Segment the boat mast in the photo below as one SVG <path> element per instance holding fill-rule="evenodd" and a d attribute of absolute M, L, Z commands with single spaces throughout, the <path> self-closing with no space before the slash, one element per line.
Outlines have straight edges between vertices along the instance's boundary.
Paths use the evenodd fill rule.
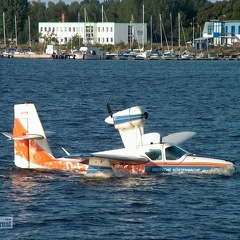
<path fill-rule="evenodd" d="M 162 42 L 162 21 L 161 14 L 159 14 L 160 28 L 160 40 L 161 52 L 162 50 L 163 45 Z"/>
<path fill-rule="evenodd" d="M 17 18 L 15 14 L 15 31 L 16 45 L 17 48 L 18 42 L 17 36 L 18 38 L 17 33 Z"/>
<path fill-rule="evenodd" d="M 194 46 L 194 40 L 195 42 L 194 35 L 194 16 L 193 19 L 193 24 L 192 22 L 193 30 L 193 41 L 192 45 Z"/>
<path fill-rule="evenodd" d="M 79 50 L 80 48 L 80 12 L 78 12 L 78 16 L 79 30 L 79 34 L 78 32 L 79 38 Z"/>
<path fill-rule="evenodd" d="M 152 14 L 151 16 L 151 53 L 152 51 Z"/>
<path fill-rule="evenodd" d="M 104 20 L 103 18 L 105 17 L 103 17 L 104 13 L 103 6 L 102 4 L 102 24 Z"/>
<path fill-rule="evenodd" d="M 178 13 L 178 28 L 179 32 L 178 33 L 179 37 L 178 35 L 179 39 L 179 52 L 180 50 L 180 45 L 181 47 L 180 40 L 181 42 L 180 37 L 181 37 L 180 34 L 181 28 L 180 24 L 181 18 L 180 17 L 180 13 Z"/>
<path fill-rule="evenodd" d="M 30 16 L 28 14 L 28 18 L 29 32 L 29 45 L 31 49 L 31 42 L 30 29 Z"/>
<path fill-rule="evenodd" d="M 143 7 L 143 30 L 142 41 L 143 47 L 142 45 L 142 50 L 144 53 L 144 33 L 145 35 L 144 26 L 144 4 Z"/>
<path fill-rule="evenodd" d="M 84 29 L 84 43 L 86 46 L 86 41 L 88 45 L 88 42 L 86 40 L 86 8 L 84 8 L 84 22 L 85 20 Z"/>
<path fill-rule="evenodd" d="M 171 44 L 172 50 L 171 50 L 173 53 L 173 35 L 172 22 L 172 14 L 170 13 L 171 29 Z"/>
<path fill-rule="evenodd" d="M 4 39 L 4 46 L 6 49 L 6 35 L 5 22 L 5 14 L 3 11 L 3 25 Z"/>

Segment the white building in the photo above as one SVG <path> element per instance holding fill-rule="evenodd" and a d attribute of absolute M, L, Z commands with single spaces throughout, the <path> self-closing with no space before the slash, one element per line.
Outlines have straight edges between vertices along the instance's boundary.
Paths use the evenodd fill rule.
<path fill-rule="evenodd" d="M 49 41 L 52 38 L 56 38 L 59 44 L 65 44 L 71 41 L 71 38 L 75 36 L 82 39 L 84 44 L 93 44 L 91 45 L 99 44 L 103 45 L 110 44 L 114 45 L 123 42 L 121 43 L 129 44 L 135 40 L 141 45 L 147 42 L 147 23 L 124 23 L 104 22 L 100 22 L 96 23 L 92 22 L 40 22 L 38 28 L 39 26 L 39 32 L 41 35 L 40 42 L 44 42 L 44 39 L 48 38 Z"/>

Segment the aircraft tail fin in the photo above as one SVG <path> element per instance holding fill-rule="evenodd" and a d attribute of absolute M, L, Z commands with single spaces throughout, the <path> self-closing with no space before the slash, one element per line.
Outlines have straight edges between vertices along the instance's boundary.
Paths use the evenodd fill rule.
<path fill-rule="evenodd" d="M 14 105 L 14 123 L 13 134 L 3 133 L 6 136 L 11 140 L 14 140 L 14 157 L 15 165 L 22 168 L 39 168 L 43 167 L 44 163 L 48 162 L 54 159 L 52 152 L 50 148 L 43 128 L 36 109 L 34 104 L 24 103 L 26 104 L 18 104 Z"/>

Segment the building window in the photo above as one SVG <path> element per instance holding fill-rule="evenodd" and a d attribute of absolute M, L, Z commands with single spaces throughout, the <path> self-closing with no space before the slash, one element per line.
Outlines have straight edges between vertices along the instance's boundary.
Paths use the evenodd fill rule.
<path fill-rule="evenodd" d="M 53 26 L 52 31 L 55 32 L 55 27 L 54 28 Z"/>
<path fill-rule="evenodd" d="M 71 27 L 69 27 L 69 32 L 71 32 Z"/>
<path fill-rule="evenodd" d="M 61 32 L 63 32 L 63 27 L 61 27 Z"/>
<path fill-rule="evenodd" d="M 111 38 L 111 43 L 113 43 L 113 38 Z"/>
<path fill-rule="evenodd" d="M 40 32 L 44 31 L 43 30 L 43 27 L 40 27 Z"/>
<path fill-rule="evenodd" d="M 113 32 L 113 27 L 112 28 L 111 26 L 110 31 Z"/>
<path fill-rule="evenodd" d="M 225 33 L 228 34 L 228 26 L 226 26 L 225 29 Z"/>
<path fill-rule="evenodd" d="M 128 26 L 128 43 L 131 43 L 133 39 L 133 26 L 129 25 Z"/>
<path fill-rule="evenodd" d="M 67 27 L 65 27 L 64 30 L 64 32 L 67 32 Z"/>
<path fill-rule="evenodd" d="M 50 32 L 51 31 L 51 27 L 49 27 L 48 31 Z"/>
<path fill-rule="evenodd" d="M 102 32 L 104 32 L 104 27 L 102 27 Z"/>
<path fill-rule="evenodd" d="M 106 38 L 106 42 L 108 43 L 109 42 L 109 38 Z"/>
<path fill-rule="evenodd" d="M 98 43 L 100 43 L 100 38 L 98 38 Z"/>
<path fill-rule="evenodd" d="M 213 30 L 212 26 L 208 26 L 208 35 L 210 35 L 214 32 L 211 31 Z"/>
<path fill-rule="evenodd" d="M 100 32 L 100 27 L 98 27 L 98 32 Z"/>
<path fill-rule="evenodd" d="M 47 32 L 47 27 L 44 28 L 45 32 Z"/>
<path fill-rule="evenodd" d="M 73 27 L 73 32 L 75 32 L 75 27 Z"/>
<path fill-rule="evenodd" d="M 66 36 L 64 39 L 65 44 L 66 43 L 67 43 L 68 40 Z"/>
<path fill-rule="evenodd" d="M 240 26 L 238 26 L 238 34 L 240 34 Z"/>
<path fill-rule="evenodd" d="M 231 26 L 231 34 L 235 34 L 235 26 Z"/>
<path fill-rule="evenodd" d="M 214 25 L 214 33 L 221 33 L 222 27 L 222 23 L 220 22 L 215 22 Z"/>
<path fill-rule="evenodd" d="M 108 27 L 106 27 L 106 32 L 108 32 Z"/>

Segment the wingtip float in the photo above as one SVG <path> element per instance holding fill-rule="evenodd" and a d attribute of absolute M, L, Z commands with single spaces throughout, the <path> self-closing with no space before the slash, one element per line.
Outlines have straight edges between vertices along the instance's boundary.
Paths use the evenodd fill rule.
<path fill-rule="evenodd" d="M 55 158 L 49 146 L 45 132 L 43 128 L 34 104 L 24 103 L 26 104 L 16 104 L 14 107 L 14 124 L 13 133 L 2 133 L 14 142 L 14 161 L 16 166 L 20 168 L 33 168 L 63 170 L 76 170 L 84 174 L 92 174 L 102 172 L 114 173 L 115 172 L 135 174 L 185 173 L 195 173 L 209 171 L 214 169 L 227 170 L 233 174 L 235 171 L 235 165 L 229 161 L 195 156 L 190 154 L 186 151 L 177 145 L 182 143 L 191 138 L 197 133 L 193 132 L 183 132 L 171 134 L 162 138 L 159 133 L 144 133 L 144 124 L 148 118 L 148 113 L 146 109 L 140 106 L 133 107 L 114 113 L 112 111 L 108 103 L 106 103 L 109 116 L 105 120 L 106 123 L 113 125 L 120 133 L 124 146 L 124 148 L 99 152 L 88 153 L 71 154 L 65 151 L 67 156 L 60 158 Z"/>

